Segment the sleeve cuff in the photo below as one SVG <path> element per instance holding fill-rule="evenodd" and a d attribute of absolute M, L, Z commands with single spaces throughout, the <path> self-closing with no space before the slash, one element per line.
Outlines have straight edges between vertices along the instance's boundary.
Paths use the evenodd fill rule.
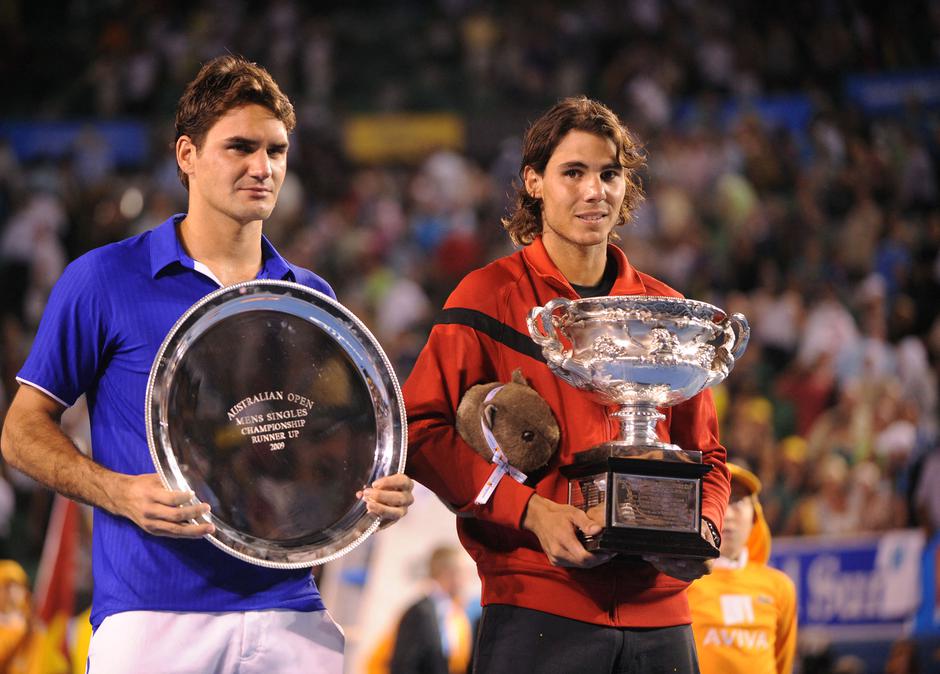
<path fill-rule="evenodd" d="M 723 517 L 724 511 L 719 507 L 705 499 L 703 503 L 701 516 L 713 524 L 720 535 L 723 527 Z"/>
<path fill-rule="evenodd" d="M 39 391 L 63 406 L 64 408 L 69 408 L 75 403 L 69 403 L 49 391 L 41 386 L 22 377 L 18 376 L 17 375 L 16 380 L 20 385 L 26 385 Z"/>

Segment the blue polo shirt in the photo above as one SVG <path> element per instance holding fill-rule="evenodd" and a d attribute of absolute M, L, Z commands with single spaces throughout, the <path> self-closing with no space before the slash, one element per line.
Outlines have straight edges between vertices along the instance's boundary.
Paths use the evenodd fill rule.
<path fill-rule="evenodd" d="M 94 460 L 111 470 L 127 474 L 155 473 L 147 443 L 144 414 L 146 385 L 155 355 L 172 326 L 190 306 L 220 286 L 203 267 L 185 253 L 177 235 L 177 224 L 186 216 L 179 213 L 149 232 L 90 251 L 70 264 L 53 289 L 30 353 L 16 379 L 41 390 L 68 407 L 83 393 L 87 394 Z M 279 570 L 256 566 L 236 559 L 202 539 L 186 540 L 149 535 L 129 520 L 96 508 L 94 512 L 93 547 L 94 594 L 91 621 L 95 628 L 110 614 L 132 610 L 207 612 L 280 609 L 311 611 L 323 609 L 321 598 L 308 570 Z M 287 263 L 266 239 L 262 237 L 263 267 L 257 278 L 295 281 L 335 298 L 330 286 L 314 273 Z"/>

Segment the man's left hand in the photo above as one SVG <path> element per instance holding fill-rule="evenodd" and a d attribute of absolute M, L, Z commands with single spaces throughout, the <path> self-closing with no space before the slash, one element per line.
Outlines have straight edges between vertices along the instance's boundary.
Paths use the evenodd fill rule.
<path fill-rule="evenodd" d="M 388 526 L 402 518 L 406 513 L 409 506 L 414 502 L 413 493 L 413 480 L 403 473 L 396 473 L 378 479 L 369 487 L 357 493 L 357 497 L 365 499 L 368 512 L 377 516 L 382 520 L 381 528 Z"/>
<path fill-rule="evenodd" d="M 646 555 L 642 558 L 662 573 L 686 582 L 690 582 L 700 577 L 710 573 L 714 564 L 714 559 L 702 559 L 669 557 Z M 700 530 L 702 537 L 714 546 L 715 541 L 708 526 L 703 519 Z"/>

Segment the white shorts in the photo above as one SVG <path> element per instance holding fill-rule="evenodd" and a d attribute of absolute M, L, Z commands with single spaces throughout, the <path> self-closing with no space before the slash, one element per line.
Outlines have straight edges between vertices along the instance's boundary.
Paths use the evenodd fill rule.
<path fill-rule="evenodd" d="M 94 633 L 89 646 L 86 674 L 234 674 L 308 673 L 343 674 L 344 635 L 327 611 L 305 612 L 270 610 L 226 613 L 184 613 L 145 611 L 122 612 L 107 617 Z"/>

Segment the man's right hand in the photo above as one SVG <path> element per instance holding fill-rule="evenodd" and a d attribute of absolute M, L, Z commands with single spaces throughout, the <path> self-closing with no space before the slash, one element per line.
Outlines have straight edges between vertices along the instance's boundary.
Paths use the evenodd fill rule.
<path fill-rule="evenodd" d="M 159 536 L 182 538 L 198 538 L 215 532 L 215 527 L 211 523 L 203 522 L 195 525 L 188 520 L 198 519 L 209 512 L 209 505 L 204 503 L 189 505 L 194 495 L 190 492 L 167 490 L 156 473 L 139 475 L 122 475 L 120 479 L 120 488 L 113 496 L 113 506 L 112 511 L 131 520 L 147 533 Z"/>
<path fill-rule="evenodd" d="M 150 534 L 163 536 L 197 538 L 214 532 L 214 525 L 204 522 L 193 524 L 188 520 L 201 518 L 210 510 L 207 504 L 188 505 L 194 497 L 192 493 L 167 491 L 156 474 L 128 475 L 111 471 L 83 455 L 59 425 L 65 406 L 57 399 L 29 385 L 21 385 L 13 399 L 0 432 L 0 450 L 6 462 L 48 487 L 74 500 L 107 510 L 113 514 L 126 517 Z"/>
<path fill-rule="evenodd" d="M 579 530 L 586 535 L 597 535 L 602 531 L 602 527 L 587 516 L 582 510 L 566 504 L 559 504 L 534 494 L 528 502 L 522 526 L 536 535 L 551 564 L 557 566 L 584 568 L 594 567 L 609 561 L 613 555 L 609 553 L 592 553 L 585 549 L 577 535 Z"/>

